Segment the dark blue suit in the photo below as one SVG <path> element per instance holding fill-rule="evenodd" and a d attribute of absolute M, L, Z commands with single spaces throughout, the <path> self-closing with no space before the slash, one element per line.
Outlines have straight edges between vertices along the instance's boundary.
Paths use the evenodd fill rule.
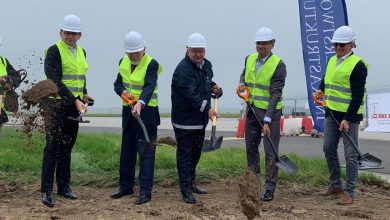
<path fill-rule="evenodd" d="M 132 191 L 135 183 L 135 171 L 137 156 L 137 151 L 140 159 L 139 183 L 140 181 L 140 195 L 145 195 L 151 198 L 151 193 L 153 185 L 155 153 L 155 147 L 151 146 L 139 141 L 140 140 L 145 140 L 142 130 L 134 116 L 131 114 L 130 106 L 123 106 L 122 113 L 122 138 L 119 175 L 119 186 L 121 191 Z M 151 142 L 155 142 L 157 137 L 157 127 L 160 123 L 160 119 L 158 107 L 153 107 L 145 105 L 142 110 L 140 116 L 146 127 Z M 144 85 L 139 100 L 143 100 L 146 104 L 149 102 L 157 83 L 158 73 L 157 75 L 158 63 L 153 59 L 149 64 L 145 77 Z M 126 88 L 123 85 L 122 77 L 119 73 L 115 82 L 114 81 L 115 92 L 120 96 Z"/>

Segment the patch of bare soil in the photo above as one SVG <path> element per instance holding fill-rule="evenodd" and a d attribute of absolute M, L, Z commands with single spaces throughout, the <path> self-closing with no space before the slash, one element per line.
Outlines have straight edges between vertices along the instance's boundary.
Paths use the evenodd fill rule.
<path fill-rule="evenodd" d="M 139 207 L 133 204 L 137 196 L 138 191 L 133 195 L 114 200 L 108 196 L 117 189 L 113 188 L 74 187 L 73 191 L 79 196 L 78 200 L 67 200 L 54 195 L 56 204 L 53 208 L 48 208 L 40 203 L 39 184 L 10 186 L 0 185 L 0 219 L 137 219 L 202 219 L 206 220 L 235 219 L 247 219 L 239 203 L 240 186 L 243 180 L 228 180 L 221 182 L 215 182 L 203 185 L 209 192 L 205 195 L 195 195 L 198 200 L 198 204 L 190 205 L 183 202 L 177 184 L 159 184 L 154 187 L 152 201 Z M 306 189 L 298 185 L 286 184 L 278 187 L 273 201 L 268 203 L 262 203 L 260 207 L 261 219 L 362 219 L 390 219 L 390 191 L 365 185 L 363 191 L 357 190 L 354 204 L 350 206 L 342 206 L 336 205 L 337 197 L 324 198 L 317 193 L 324 189 L 312 190 Z M 257 215 L 254 219 L 260 219 Z"/>

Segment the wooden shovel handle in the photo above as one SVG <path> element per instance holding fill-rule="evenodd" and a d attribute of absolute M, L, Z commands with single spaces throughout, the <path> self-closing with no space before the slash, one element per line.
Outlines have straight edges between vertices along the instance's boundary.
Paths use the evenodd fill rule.
<path fill-rule="evenodd" d="M 217 100 L 219 99 L 214 99 L 214 109 L 217 114 L 218 111 L 218 101 Z M 212 125 L 215 126 L 216 126 L 217 117 L 215 115 L 212 120 Z"/>

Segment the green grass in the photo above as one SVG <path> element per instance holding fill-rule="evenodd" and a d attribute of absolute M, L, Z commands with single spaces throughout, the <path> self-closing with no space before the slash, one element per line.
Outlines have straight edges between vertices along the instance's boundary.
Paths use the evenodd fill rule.
<path fill-rule="evenodd" d="M 72 184 L 77 185 L 110 186 L 116 186 L 118 181 L 119 160 L 121 137 L 118 135 L 102 133 L 104 134 L 79 134 L 78 138 L 73 150 L 72 157 Z M 30 139 L 23 133 L 11 128 L 6 128 L 0 143 L 0 182 L 8 184 L 21 184 L 26 183 L 39 182 L 44 143 L 44 134 L 36 132 Z M 230 148 L 226 147 L 217 151 L 203 154 L 197 169 L 198 180 L 204 182 L 220 179 L 237 178 L 243 174 L 246 168 L 246 154 L 244 148 Z M 295 175 L 289 175 L 279 170 L 280 181 L 287 183 L 293 182 L 311 187 L 324 186 L 328 184 L 328 171 L 325 160 L 318 158 L 306 158 L 295 155 L 288 155 L 288 157 L 298 165 L 300 171 Z M 161 147 L 157 147 L 155 167 L 155 182 L 162 182 L 177 183 L 178 179 L 176 167 L 176 151 L 174 147 L 166 146 Z M 363 183 L 384 186 L 383 182 L 377 177 L 371 174 L 362 174 L 359 180 Z M 264 173 L 264 158 L 261 158 L 262 175 Z M 346 173 L 343 171 L 343 179 Z"/>

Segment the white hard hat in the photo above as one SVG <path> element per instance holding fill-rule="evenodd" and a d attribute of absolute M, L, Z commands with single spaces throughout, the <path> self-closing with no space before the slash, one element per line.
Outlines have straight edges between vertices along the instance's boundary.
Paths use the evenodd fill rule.
<path fill-rule="evenodd" d="M 66 31 L 72 32 L 81 33 L 81 20 L 76 15 L 70 14 L 62 18 L 60 28 L 61 30 Z"/>
<path fill-rule="evenodd" d="M 347 26 L 342 26 L 338 28 L 337 28 L 333 35 L 333 37 L 331 41 L 333 43 L 349 43 L 355 40 L 356 39 L 356 35 L 354 30 L 351 27 Z"/>
<path fill-rule="evenodd" d="M 259 29 L 258 29 L 256 33 L 255 32 L 254 40 L 255 42 L 262 41 L 270 41 L 275 39 L 273 31 L 269 28 L 267 27 L 263 27 Z"/>
<path fill-rule="evenodd" d="M 187 39 L 187 45 L 185 45 L 189 48 L 206 48 L 207 46 L 207 42 L 206 38 L 202 35 L 198 33 L 192 33 Z"/>
<path fill-rule="evenodd" d="M 126 53 L 130 53 L 137 52 L 144 50 L 145 46 L 145 42 L 142 35 L 139 33 L 134 31 L 130 31 L 124 38 L 124 48 Z"/>

